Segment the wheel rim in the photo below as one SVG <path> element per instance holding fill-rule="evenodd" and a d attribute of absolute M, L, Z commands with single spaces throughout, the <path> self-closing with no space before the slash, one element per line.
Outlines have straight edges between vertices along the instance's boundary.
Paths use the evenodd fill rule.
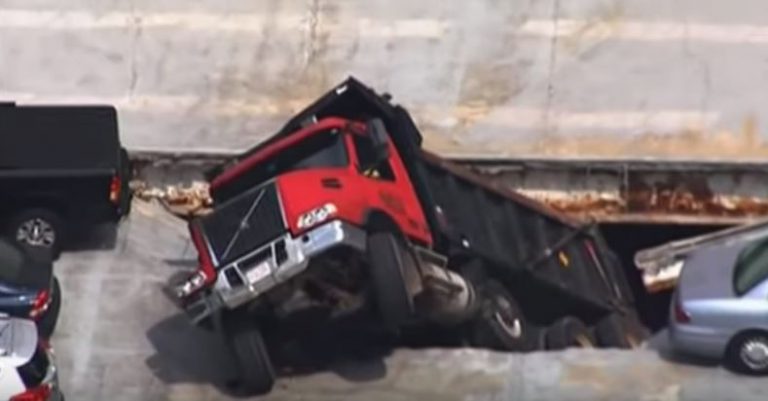
<path fill-rule="evenodd" d="M 753 370 L 761 370 L 768 369 L 768 344 L 762 339 L 754 339 L 745 342 L 741 348 L 740 353 L 741 360 L 743 361 L 746 366 Z"/>
<path fill-rule="evenodd" d="M 17 230 L 16 237 L 17 241 L 33 246 L 51 247 L 55 243 L 56 235 L 54 228 L 48 221 L 40 218 L 34 218 L 21 223 Z"/>
<path fill-rule="evenodd" d="M 512 306 L 509 301 L 501 297 L 497 297 L 496 300 L 497 307 L 493 316 L 494 320 L 498 323 L 504 332 L 511 338 L 518 339 L 522 337 L 523 331 L 521 319 L 515 315 Z"/>

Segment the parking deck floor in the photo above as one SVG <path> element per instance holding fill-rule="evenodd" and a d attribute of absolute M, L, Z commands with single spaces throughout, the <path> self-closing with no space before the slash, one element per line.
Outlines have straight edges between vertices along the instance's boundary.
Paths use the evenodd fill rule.
<path fill-rule="evenodd" d="M 120 228 L 114 249 L 65 253 L 55 267 L 64 291 L 62 315 L 53 342 L 56 349 L 62 384 L 68 400 L 85 401 L 151 401 L 178 400 L 193 401 L 238 399 L 222 385 L 230 377 L 231 369 L 228 357 L 215 337 L 192 327 L 163 294 L 160 288 L 174 272 L 195 267 L 196 254 L 188 240 L 185 223 L 169 214 L 157 204 L 135 201 L 132 215 Z M 575 350 L 526 354 L 507 354 L 478 350 L 456 349 L 398 350 L 382 358 L 348 358 L 333 362 L 326 370 L 281 378 L 274 392 L 265 398 L 271 400 L 552 400 L 768 400 L 768 379 L 737 376 L 716 365 L 667 357 L 662 336 L 651 341 L 651 346 L 633 351 L 603 350 Z"/>

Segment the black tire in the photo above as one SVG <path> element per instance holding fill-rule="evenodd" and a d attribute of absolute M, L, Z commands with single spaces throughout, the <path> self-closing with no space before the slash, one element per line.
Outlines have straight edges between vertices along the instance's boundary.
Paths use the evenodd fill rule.
<path fill-rule="evenodd" d="M 238 383 L 242 391 L 250 395 L 261 395 L 269 393 L 273 388 L 275 381 L 275 372 L 260 330 L 256 325 L 249 322 L 241 322 L 230 318 L 225 328 L 229 344 L 240 375 Z"/>
<path fill-rule="evenodd" d="M 737 335 L 730 343 L 726 350 L 725 361 L 729 368 L 737 372 L 754 375 L 768 375 L 768 333 L 759 331 L 753 331 Z M 759 351 L 758 353 L 765 356 L 759 360 L 750 357 L 748 347 Z"/>
<path fill-rule="evenodd" d="M 537 337 L 524 316 L 518 303 L 500 282 L 493 280 L 487 280 L 480 289 L 481 303 L 481 309 L 479 315 L 472 324 L 471 331 L 471 340 L 473 345 L 504 351 L 527 351 L 536 349 L 535 341 Z"/>
<path fill-rule="evenodd" d="M 596 345 L 596 341 L 585 324 L 577 318 L 571 316 L 567 316 L 556 321 L 547 329 L 545 334 L 546 346 L 548 350 L 561 350 L 572 347 L 591 348 Z"/>
<path fill-rule="evenodd" d="M 635 348 L 640 345 L 641 340 L 630 328 L 625 325 L 621 316 L 616 313 L 611 313 L 596 324 L 595 329 L 595 333 L 597 342 L 601 347 L 610 348 L 619 348 L 624 349 Z"/>
<path fill-rule="evenodd" d="M 38 331 L 41 337 L 48 339 L 52 336 L 55 330 L 60 313 L 62 292 L 58 278 L 54 277 L 53 287 L 51 294 L 51 303 L 41 318 L 37 323 Z"/>
<path fill-rule="evenodd" d="M 406 263 L 411 256 L 404 241 L 393 234 L 388 232 L 377 232 L 369 235 L 367 245 L 367 254 L 374 300 L 378 310 L 386 327 L 392 330 L 396 329 L 412 317 L 414 309 L 413 301 L 409 293 L 406 281 Z"/>
<path fill-rule="evenodd" d="M 31 253 L 36 253 L 40 257 L 49 257 L 56 258 L 59 256 L 65 237 L 63 221 L 61 217 L 56 213 L 48 209 L 42 208 L 32 208 L 18 212 L 10 218 L 6 227 L 6 236 L 17 243 Z M 30 233 L 30 228 L 35 227 L 42 228 L 45 234 Z"/>

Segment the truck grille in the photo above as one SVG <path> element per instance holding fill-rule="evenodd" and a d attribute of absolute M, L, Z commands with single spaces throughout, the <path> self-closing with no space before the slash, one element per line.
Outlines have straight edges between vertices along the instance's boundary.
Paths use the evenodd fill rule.
<path fill-rule="evenodd" d="M 214 212 L 204 217 L 201 222 L 206 237 L 217 260 L 217 267 L 223 266 L 283 234 L 286 230 L 283 220 L 277 189 L 273 182 L 265 186 L 255 188 L 244 193 L 215 208 Z"/>

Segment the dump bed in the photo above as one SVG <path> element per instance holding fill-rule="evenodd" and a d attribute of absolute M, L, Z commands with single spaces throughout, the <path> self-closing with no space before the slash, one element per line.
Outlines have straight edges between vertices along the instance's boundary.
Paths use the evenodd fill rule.
<path fill-rule="evenodd" d="M 442 251 L 449 253 L 463 252 L 482 259 L 496 270 L 497 277 L 504 279 L 515 291 L 515 295 L 523 304 L 535 305 L 538 314 L 548 310 L 554 317 L 566 312 L 575 313 L 586 308 L 609 309 L 616 301 L 631 303 L 631 296 L 622 268 L 617 259 L 607 247 L 594 226 L 588 223 L 572 220 L 541 204 L 510 190 L 493 186 L 483 178 L 426 151 L 419 160 L 422 180 L 434 204 L 433 209 L 439 223 L 436 232 L 441 238 Z"/>
<path fill-rule="evenodd" d="M 359 120 L 382 119 L 406 166 L 433 234 L 436 250 L 447 255 L 458 255 L 460 260 L 480 259 L 495 271 L 495 275 L 511 286 L 524 304 L 535 306 L 539 315 L 551 311 L 552 317 L 575 311 L 607 311 L 618 305 L 632 304 L 631 294 L 618 259 L 611 253 L 597 231 L 589 224 L 572 220 L 548 207 L 509 190 L 495 187 L 482 177 L 421 149 L 422 137 L 407 111 L 400 106 L 391 104 L 388 95 L 379 95 L 356 80 L 350 78 L 293 118 L 278 133 L 241 156 L 245 157 L 274 141 L 322 118 L 333 116 Z M 212 195 L 216 202 L 223 202 L 246 190 L 245 185 L 234 180 L 215 189 Z M 225 165 L 209 172 L 209 179 L 221 172 Z"/>

